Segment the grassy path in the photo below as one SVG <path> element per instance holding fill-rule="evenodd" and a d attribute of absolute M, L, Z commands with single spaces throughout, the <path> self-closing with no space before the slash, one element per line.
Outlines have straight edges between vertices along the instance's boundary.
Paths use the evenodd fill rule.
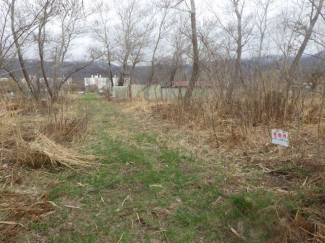
<path fill-rule="evenodd" d="M 235 169 L 229 161 L 209 156 L 202 158 L 194 155 L 191 147 L 182 146 L 179 142 L 182 138 L 175 136 L 170 132 L 161 133 L 158 122 L 155 129 L 148 129 L 145 124 L 131 113 L 122 112 L 120 106 L 95 101 L 96 105 L 94 134 L 90 137 L 90 149 L 97 157 L 102 166 L 96 171 L 81 174 L 71 171 L 57 172 L 56 179 L 48 189 L 49 197 L 58 207 L 53 215 L 40 223 L 33 224 L 30 230 L 33 234 L 46 236 L 50 242 L 211 242 L 264 242 L 274 234 L 273 223 L 277 218 L 274 208 L 269 206 L 274 204 L 273 195 L 261 189 L 247 190 L 247 185 L 241 185 L 232 173 Z M 251 180 L 252 185 L 257 182 Z"/>

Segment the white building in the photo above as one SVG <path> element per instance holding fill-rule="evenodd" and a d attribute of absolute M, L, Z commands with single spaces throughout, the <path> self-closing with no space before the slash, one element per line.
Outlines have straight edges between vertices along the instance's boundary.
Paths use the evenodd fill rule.
<path fill-rule="evenodd" d="M 101 77 L 101 75 L 93 75 L 89 78 L 84 78 L 84 84 L 86 89 L 92 87 L 96 87 L 100 90 L 111 86 L 108 78 Z"/>
<path fill-rule="evenodd" d="M 108 88 L 112 90 L 111 83 L 109 79 L 110 78 L 105 78 L 100 76 L 102 75 L 93 75 L 89 78 L 84 78 L 84 84 L 86 89 L 88 89 L 92 87 L 94 87 L 98 88 L 98 90 L 106 89 Z M 118 82 L 119 78 L 115 75 L 113 78 L 113 86 L 118 86 Z M 125 78 L 124 82 L 124 86 L 128 86 L 130 82 L 130 80 L 129 78 Z"/>

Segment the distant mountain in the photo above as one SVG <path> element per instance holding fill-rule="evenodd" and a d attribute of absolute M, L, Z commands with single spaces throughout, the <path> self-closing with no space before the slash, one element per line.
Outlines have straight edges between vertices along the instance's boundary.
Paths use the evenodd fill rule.
<path fill-rule="evenodd" d="M 310 68 L 315 69 L 322 71 L 324 71 L 325 57 L 325 51 L 323 51 L 313 55 L 305 55 L 301 58 L 300 63 L 302 67 Z"/>
<path fill-rule="evenodd" d="M 100 61 L 95 61 L 90 65 L 74 74 L 72 76 L 74 82 L 83 82 L 84 78 L 93 75 L 101 75 L 104 77 L 108 77 L 108 72 L 107 63 Z M 317 72 L 315 71 L 325 72 L 325 51 L 324 51 L 311 55 L 305 55 L 301 58 L 300 63 L 301 66 L 311 72 Z M 270 55 L 261 57 L 260 62 L 260 68 L 263 70 L 268 70 L 274 68 L 278 68 L 284 60 L 284 57 L 280 55 Z M 142 83 L 146 81 L 150 71 L 150 66 L 137 66 L 134 72 L 135 79 Z M 30 59 L 25 62 L 30 75 L 42 75 L 38 60 Z M 249 74 L 256 66 L 257 60 L 253 58 L 251 59 L 243 59 L 243 74 Z M 64 62 L 62 70 L 62 73 L 67 73 L 81 66 L 82 62 Z M 10 70 L 18 70 L 14 72 L 16 77 L 22 78 L 22 74 L 20 70 L 20 66 L 17 59 L 10 64 Z M 165 76 L 169 69 L 169 65 L 157 64 L 156 70 L 158 76 L 161 72 Z M 192 71 L 192 65 L 184 65 L 180 68 L 183 70 L 184 75 L 190 75 Z M 50 74 L 53 70 L 53 62 L 50 61 L 45 63 L 46 72 Z M 113 75 L 119 75 L 120 67 L 116 65 L 112 64 L 112 69 Z M 231 65 L 235 66 L 235 62 L 232 60 L 228 61 Z M 294 58 L 289 56 L 288 61 L 292 62 Z M 4 73 L 6 74 L 4 70 L 0 70 L 0 75 Z"/>
<path fill-rule="evenodd" d="M 107 64 L 99 61 L 96 61 L 87 67 L 75 73 L 71 77 L 76 81 L 83 81 L 84 77 L 89 77 L 92 75 L 100 75 L 108 77 Z M 38 61 L 33 59 L 29 59 L 25 61 L 28 72 L 31 75 L 41 75 L 41 71 L 40 66 Z M 83 63 L 79 62 L 63 62 L 62 73 L 69 73 L 74 70 L 83 65 Z M 17 78 L 22 78 L 22 73 L 20 70 L 20 66 L 18 60 L 15 60 L 7 66 L 12 70 L 17 70 L 13 72 Z M 45 69 L 47 73 L 48 73 L 50 77 L 53 70 L 54 63 L 49 61 L 45 63 Z M 112 65 L 112 69 L 113 75 L 118 75 L 119 71 L 119 67 L 115 65 Z M 3 70 L 0 70 L 0 74 L 4 72 L 6 76 L 10 76 Z"/>

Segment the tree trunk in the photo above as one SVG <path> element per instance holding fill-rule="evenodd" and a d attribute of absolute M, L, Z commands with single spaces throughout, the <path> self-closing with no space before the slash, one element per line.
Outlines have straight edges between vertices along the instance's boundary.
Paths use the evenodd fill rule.
<path fill-rule="evenodd" d="M 27 72 L 25 63 L 22 54 L 19 42 L 15 28 L 15 0 L 12 0 L 11 9 L 11 29 L 15 45 L 17 49 L 17 53 L 19 61 L 21 68 L 22 73 L 29 88 L 30 88 L 31 92 L 32 95 L 35 100 L 38 100 L 38 95 L 31 81 Z"/>
<path fill-rule="evenodd" d="M 192 96 L 193 90 L 197 81 L 199 72 L 199 63 L 198 44 L 197 36 L 196 23 L 196 15 L 195 4 L 195 0 L 191 0 L 191 11 L 190 15 L 191 19 L 192 39 L 193 51 L 193 70 L 189 84 L 189 85 L 186 91 L 185 96 L 184 105 L 188 107 L 190 104 L 190 100 Z"/>
<path fill-rule="evenodd" d="M 233 80 L 231 82 L 228 88 L 227 95 L 227 101 L 229 101 L 232 99 L 233 93 L 239 83 L 242 83 L 244 89 L 246 87 L 245 86 L 242 75 L 242 46 L 243 48 L 242 41 L 242 13 L 243 9 L 239 10 L 239 0 L 235 1 L 234 0 L 235 15 L 236 13 L 237 23 L 237 38 L 236 42 L 237 46 L 236 52 L 235 71 L 235 76 Z"/>
<path fill-rule="evenodd" d="M 113 77 L 112 69 L 111 65 L 111 61 L 109 59 L 108 63 L 108 67 L 109 77 L 111 83 L 111 87 L 113 87 L 114 86 Z"/>
<path fill-rule="evenodd" d="M 133 74 L 135 70 L 136 64 L 138 63 L 134 62 L 132 65 L 132 69 L 130 77 L 130 81 L 128 85 L 128 96 L 131 100 L 132 98 L 132 90 L 133 78 Z"/>
<path fill-rule="evenodd" d="M 241 60 L 242 54 L 242 36 L 241 19 L 241 15 L 238 14 L 237 16 L 238 18 L 238 22 L 237 31 L 238 35 L 237 42 L 237 48 L 236 52 L 237 54 L 235 68 L 235 81 L 237 85 L 240 81 L 241 83 L 242 75 L 242 64 Z"/>
<path fill-rule="evenodd" d="M 39 98 L 41 98 L 41 84 L 39 75 L 37 75 L 36 80 L 36 90 L 39 95 Z"/>
<path fill-rule="evenodd" d="M 160 41 L 162 37 L 162 31 L 164 26 L 166 15 L 167 17 L 167 8 L 166 8 L 162 19 L 160 23 L 159 28 L 157 40 L 155 44 L 151 60 L 151 66 L 149 78 L 148 82 L 150 85 L 153 81 L 155 68 L 155 58 L 156 54 Z"/>
<path fill-rule="evenodd" d="M 41 69 L 45 84 L 46 84 L 47 90 L 51 98 L 52 100 L 53 98 L 53 93 L 49 83 L 49 81 L 47 77 L 44 65 L 45 62 L 44 57 L 44 49 L 45 35 L 45 31 L 46 17 L 47 19 L 46 12 L 46 7 L 44 11 L 44 16 L 43 23 L 40 24 L 38 36 L 38 44 L 40 61 L 40 65 Z"/>
<path fill-rule="evenodd" d="M 155 46 L 154 51 L 152 56 L 151 65 L 150 73 L 148 81 L 148 82 L 150 85 L 153 81 L 155 68 L 154 64 L 155 65 L 154 61 L 157 48 L 158 48 L 158 41 Z"/>
<path fill-rule="evenodd" d="M 174 81 L 178 67 L 176 67 L 172 69 L 170 77 L 170 84 L 172 87 L 172 84 Z"/>
<path fill-rule="evenodd" d="M 127 62 L 128 61 L 124 60 L 122 66 L 122 71 L 120 72 L 120 76 L 118 82 L 118 86 L 123 86 L 124 84 L 125 75 L 127 70 Z"/>
<path fill-rule="evenodd" d="M 324 0 L 320 0 L 318 7 L 314 5 L 313 4 L 313 8 L 317 8 L 314 18 L 313 16 L 313 19 L 311 15 L 310 19 L 310 23 L 309 27 L 306 32 L 304 39 L 299 49 L 297 54 L 294 59 L 292 63 L 288 74 L 291 76 L 295 73 L 298 67 L 300 59 L 302 56 L 309 41 L 313 31 L 313 29 L 321 12 L 323 5 Z"/>

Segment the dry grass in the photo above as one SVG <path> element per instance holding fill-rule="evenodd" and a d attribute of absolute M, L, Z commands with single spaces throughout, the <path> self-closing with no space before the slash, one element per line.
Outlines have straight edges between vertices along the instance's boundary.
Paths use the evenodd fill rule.
<path fill-rule="evenodd" d="M 287 95 L 283 92 L 285 88 L 280 86 L 276 87 L 269 83 L 267 88 L 253 85 L 243 93 L 234 95 L 231 101 L 226 101 L 223 97 L 223 93 L 217 90 L 208 96 L 192 98 L 191 107 L 184 107 L 182 100 L 149 102 L 143 101 L 135 101 L 128 105 L 127 111 L 138 111 L 150 114 L 161 121 L 163 120 L 185 130 L 190 132 L 201 141 L 204 136 L 203 144 L 209 143 L 209 149 L 217 156 L 223 156 L 232 159 L 238 168 L 238 178 L 243 175 L 240 171 L 255 168 L 261 169 L 264 173 L 263 177 L 259 178 L 263 183 L 263 187 L 274 192 L 293 193 L 299 210 L 289 213 L 285 208 L 279 209 L 279 222 L 276 242 L 301 242 L 311 240 L 322 243 L 325 239 L 324 197 L 323 190 L 325 186 L 325 154 L 323 150 L 325 142 L 324 96 L 319 93 L 310 92 L 302 88 L 292 89 Z M 280 129 L 290 132 L 290 147 L 285 149 L 281 155 L 278 150 L 278 146 L 271 144 L 270 129 Z M 296 188 L 300 188 L 301 195 L 297 195 Z M 245 182 L 245 177 L 241 182 Z M 247 173 L 243 174 L 247 177 Z"/>
<path fill-rule="evenodd" d="M 77 145 L 87 134 L 90 114 L 87 109 L 83 111 L 76 109 L 77 104 L 73 104 L 73 100 L 67 98 L 53 105 L 49 104 L 45 99 L 38 103 L 26 98 L 7 99 L 3 98 L 0 102 L 0 180 L 2 191 L 0 191 L 0 242 L 16 242 L 16 237 L 20 232 L 28 229 L 32 224 L 40 221 L 45 214 L 53 212 L 53 204 L 47 200 L 47 194 L 45 193 L 40 196 L 31 195 L 25 191 L 19 192 L 14 192 L 14 184 L 23 184 L 24 167 L 36 168 L 45 167 L 57 168 L 64 167 L 76 170 L 83 170 L 87 168 L 95 166 L 94 157 L 87 155 L 80 155 L 80 151 L 75 149 Z M 2 190 L 11 184 L 10 191 Z"/>
<path fill-rule="evenodd" d="M 23 230 L 27 229 L 32 223 L 36 223 L 40 221 L 43 217 L 52 211 L 54 207 L 52 202 L 48 201 L 46 193 L 37 199 L 34 198 L 29 195 L 18 193 L 19 192 L 0 191 L 0 215 L 1 219 L 0 224 L 0 242 L 16 242 L 16 238 L 17 234 Z"/>
<path fill-rule="evenodd" d="M 73 169 L 88 167 L 95 165 L 90 161 L 93 161 L 93 156 L 82 156 L 78 155 L 78 153 L 71 149 L 68 149 L 55 142 L 42 134 L 38 134 L 35 139 L 31 142 L 27 142 L 21 139 L 17 142 L 17 146 L 19 150 L 17 154 L 19 161 L 24 161 L 24 164 L 31 165 L 32 167 L 36 167 L 43 164 L 50 165 L 53 167 L 64 166 Z"/>
<path fill-rule="evenodd" d="M 81 156 L 76 152 L 71 149 L 65 147 L 73 142 L 75 143 L 84 137 L 87 133 L 87 127 L 90 116 L 88 110 L 83 113 L 74 111 L 71 104 L 57 104 L 51 107 L 44 102 L 37 104 L 31 101 L 13 100 L 0 100 L 0 143 L 1 163 L 17 163 L 36 167 L 40 167 L 44 165 L 56 167 L 63 166 L 75 169 L 92 166 L 91 162 L 92 158 L 88 156 Z"/>

